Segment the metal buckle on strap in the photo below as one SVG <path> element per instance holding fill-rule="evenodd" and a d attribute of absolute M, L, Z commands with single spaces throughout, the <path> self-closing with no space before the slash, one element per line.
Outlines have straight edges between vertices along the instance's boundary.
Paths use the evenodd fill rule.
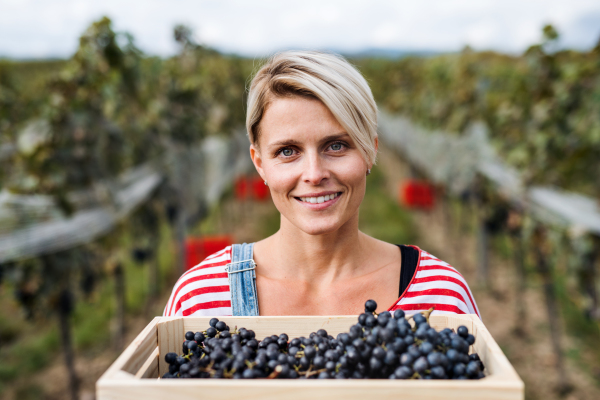
<path fill-rule="evenodd" d="M 233 262 L 226 264 L 226 266 L 225 271 L 229 274 L 230 274 L 247 271 L 251 270 L 255 270 L 256 266 L 256 264 L 253 259 L 250 259 L 246 260 Z M 229 268 L 232 264 L 244 263 L 246 262 L 251 262 L 252 267 L 234 271 L 230 271 Z"/>

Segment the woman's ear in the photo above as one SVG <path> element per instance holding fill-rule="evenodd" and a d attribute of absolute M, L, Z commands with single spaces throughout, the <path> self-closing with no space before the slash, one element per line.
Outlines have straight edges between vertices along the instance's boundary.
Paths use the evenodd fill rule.
<path fill-rule="evenodd" d="M 378 136 L 376 136 L 374 140 L 375 155 L 377 155 L 379 142 L 378 140 Z M 373 167 L 373 164 L 372 164 L 368 167 L 371 168 Z"/>
<path fill-rule="evenodd" d="M 260 152 L 258 148 L 253 144 L 251 144 L 250 147 L 250 155 L 253 163 L 257 171 L 261 177 L 263 181 L 266 181 L 266 177 L 264 173 L 264 171 L 262 167 L 262 160 Z"/>

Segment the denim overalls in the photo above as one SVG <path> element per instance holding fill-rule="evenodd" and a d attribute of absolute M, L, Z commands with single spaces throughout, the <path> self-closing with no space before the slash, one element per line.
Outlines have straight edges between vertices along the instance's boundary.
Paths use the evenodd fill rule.
<path fill-rule="evenodd" d="M 254 243 L 245 244 L 232 244 L 232 255 L 231 262 L 225 267 L 228 274 L 230 287 L 232 311 L 233 316 L 259 316 L 256 283 L 256 276 L 255 269 L 256 265 L 253 259 L 253 249 Z"/>

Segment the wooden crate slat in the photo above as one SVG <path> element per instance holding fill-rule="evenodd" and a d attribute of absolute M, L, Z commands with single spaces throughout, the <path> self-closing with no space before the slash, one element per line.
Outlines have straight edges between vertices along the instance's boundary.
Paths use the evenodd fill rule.
<path fill-rule="evenodd" d="M 159 352 L 159 348 L 160 347 L 156 346 L 153 351 L 141 367 L 136 374 L 136 378 L 158 378 L 158 366 Z"/>
<path fill-rule="evenodd" d="M 436 400 L 522 400 L 523 396 L 518 386 L 504 383 L 487 384 L 482 381 L 400 381 L 378 380 L 345 380 L 341 381 L 297 380 L 250 381 L 212 380 L 206 379 L 199 385 L 191 380 L 147 380 L 145 385 L 138 382 L 114 382 L 114 391 L 97 393 L 100 400 L 130 400 L 142 398 L 149 400 L 167 399 L 176 397 L 180 400 L 207 398 L 259 400 L 298 399 L 323 400 L 328 399 L 361 400 L 368 398 L 380 400 L 423 400 L 427 399 Z"/>
<path fill-rule="evenodd" d="M 517 373 L 508 360 L 483 323 L 477 318 L 474 322 L 474 330 L 477 334 L 478 341 L 475 342 L 475 347 L 489 373 L 508 380 L 518 380 L 522 386 L 524 386 Z"/>
<path fill-rule="evenodd" d="M 105 379 L 109 379 L 118 372 L 122 372 L 123 367 L 130 364 L 132 359 L 135 359 L 135 355 L 140 345 L 147 345 L 151 347 L 152 339 L 147 339 L 154 337 L 154 346 L 157 346 L 157 325 L 161 317 L 155 317 L 142 331 L 123 352 L 102 376 L 98 382 L 99 384 Z M 133 375 L 138 371 L 134 371 L 132 375 Z M 124 371 L 128 373 L 130 371 Z"/>
<path fill-rule="evenodd" d="M 142 366 L 158 346 L 158 336 L 155 328 L 154 331 L 149 333 L 139 342 L 134 341 L 131 345 L 137 345 L 136 350 L 122 367 L 121 369 L 132 374 L 136 375 Z"/>
<path fill-rule="evenodd" d="M 157 326 L 158 332 L 159 358 L 159 368 L 158 373 L 160 377 L 166 372 L 168 372 L 168 365 L 164 359 L 165 354 L 172 352 L 179 354 L 183 351 L 181 347 L 184 340 L 184 322 L 182 317 L 163 317 Z"/>

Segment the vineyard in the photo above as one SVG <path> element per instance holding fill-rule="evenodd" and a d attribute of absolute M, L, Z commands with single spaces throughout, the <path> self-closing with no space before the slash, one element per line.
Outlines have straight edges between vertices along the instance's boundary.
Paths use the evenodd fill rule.
<path fill-rule="evenodd" d="M 69 397 L 76 400 L 103 371 L 89 371 L 84 377 L 76 361 L 89 353 L 110 361 L 126 344 L 138 323 L 162 312 L 169 290 L 186 266 L 186 240 L 193 236 L 228 234 L 236 241 L 254 241 L 278 229 L 278 215 L 272 204 L 240 195 L 240 177 L 253 175 L 244 128 L 246 87 L 258 61 L 220 53 L 194 42 L 192 32 L 183 25 L 173 29 L 180 52 L 167 60 L 143 55 L 131 35 L 113 31 L 110 19 L 104 18 L 91 25 L 80 38 L 78 51 L 68 60 L 41 62 L 0 61 L 0 303 L 5 311 L 0 312 L 0 398 L 49 398 L 22 378 L 49 369 L 58 357 L 67 373 Z M 439 255 L 461 270 L 483 303 L 511 302 L 508 340 L 536 341 L 539 335 L 548 339 L 551 362 L 543 367 L 554 398 L 582 398 L 582 393 L 597 393 L 600 382 L 600 322 L 598 263 L 600 256 L 600 68 L 600 43 L 588 52 L 557 50 L 558 31 L 547 25 L 539 42 L 520 56 L 471 51 L 421 58 L 351 60 L 367 78 L 380 108 L 381 161 L 372 174 L 361 214 L 361 230 L 388 242 L 441 246 Z M 398 185 L 416 181 L 432 193 L 426 205 L 398 203 Z M 429 224 L 449 238 L 434 243 L 422 225 Z M 580 373 L 589 378 L 590 388 L 579 391 Z M 527 307 L 534 291 L 541 299 L 534 310 Z M 483 320 L 504 319 L 481 308 Z M 543 398 L 530 388 L 527 398 Z M 529 371 L 520 371 L 527 387 Z M 248 219 L 247 214 L 260 216 L 259 221 Z M 587 356 L 573 356 L 573 348 Z"/>

